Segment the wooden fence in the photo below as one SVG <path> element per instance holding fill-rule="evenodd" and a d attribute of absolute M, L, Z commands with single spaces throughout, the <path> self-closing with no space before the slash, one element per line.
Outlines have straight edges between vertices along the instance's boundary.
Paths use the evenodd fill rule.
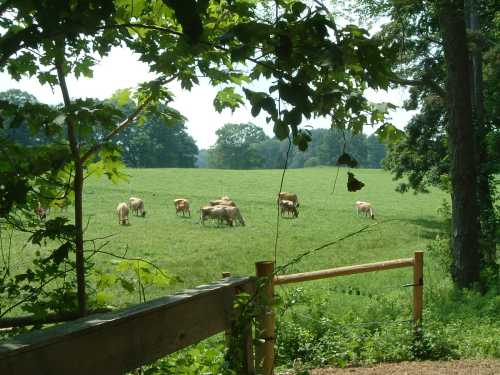
<path fill-rule="evenodd" d="M 255 293 L 257 279 L 250 277 L 230 277 L 226 272 L 224 280 L 184 291 L 171 296 L 155 300 L 116 312 L 90 316 L 52 328 L 18 336 L 0 344 L 0 374 L 28 375 L 81 374 L 123 374 L 218 333 L 225 331 L 230 336 L 232 324 L 238 317 L 238 312 L 233 309 L 235 298 L 239 292 Z M 419 325 L 422 317 L 423 279 L 423 252 L 415 252 L 414 257 L 383 262 L 286 275 L 274 276 L 274 262 L 256 262 L 256 276 L 265 283 L 259 285 L 256 301 L 261 306 L 255 329 L 259 334 L 254 359 L 251 328 L 237 343 L 244 371 L 248 374 L 272 375 L 274 371 L 275 321 L 273 307 L 274 287 L 285 284 L 405 267 L 413 267 L 413 318 L 415 326 Z"/>
<path fill-rule="evenodd" d="M 19 336 L 0 344 L 0 375 L 54 375 L 58 374 L 85 375 L 123 374 L 218 333 L 230 329 L 235 295 L 241 291 L 253 293 L 254 279 L 247 277 L 241 278 L 230 278 L 145 303 L 117 312 L 94 315 L 55 327 Z M 254 372 L 251 342 L 250 338 L 242 343 L 242 350 L 247 352 L 248 363 L 247 368 L 248 374 Z"/>
<path fill-rule="evenodd" d="M 257 263 L 257 276 L 262 277 L 266 277 L 267 281 L 263 289 L 265 297 L 261 299 L 272 305 L 274 293 L 274 286 L 335 277 L 348 275 L 407 267 L 413 267 L 413 284 L 408 285 L 413 287 L 413 322 L 415 327 L 419 326 L 422 318 L 423 300 L 423 252 L 416 251 L 413 258 L 400 259 L 374 263 L 336 268 L 286 275 L 274 276 L 274 262 L 263 262 Z M 273 311 L 269 307 L 265 312 L 262 318 L 262 339 L 261 350 L 256 350 L 256 364 L 261 374 L 268 375 L 274 374 L 274 352 L 275 330 L 274 315 Z"/>

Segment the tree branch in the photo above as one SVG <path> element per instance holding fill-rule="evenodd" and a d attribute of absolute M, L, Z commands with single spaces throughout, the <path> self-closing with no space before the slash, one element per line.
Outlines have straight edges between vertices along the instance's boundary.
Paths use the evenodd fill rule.
<path fill-rule="evenodd" d="M 395 76 L 390 78 L 390 82 L 401 85 L 410 86 L 423 86 L 428 88 L 441 98 L 445 99 L 447 95 L 445 90 L 441 86 L 435 82 L 430 80 L 417 80 L 405 79 Z"/>
<path fill-rule="evenodd" d="M 72 157 L 74 165 L 75 175 L 73 182 L 75 198 L 75 251 L 78 305 L 80 316 L 86 315 L 86 296 L 85 269 L 83 249 L 83 163 L 81 157 L 81 152 L 76 133 L 76 125 L 74 117 L 69 112 L 71 108 L 71 103 L 68 90 L 65 79 L 64 65 L 65 55 L 65 37 L 58 37 L 55 42 L 56 51 L 55 60 L 55 65 L 67 115 L 67 137 L 69 141 Z"/>
<path fill-rule="evenodd" d="M 138 261 L 143 262 L 151 266 L 157 270 L 166 280 L 170 280 L 171 278 L 160 269 L 157 265 L 152 262 L 142 258 L 138 258 L 122 256 L 112 253 L 100 250 L 89 250 L 85 252 L 90 252 L 94 254 L 98 253 L 112 256 L 121 259 L 131 261 Z"/>
<path fill-rule="evenodd" d="M 94 144 L 81 158 L 82 164 L 87 160 L 94 154 L 102 148 L 105 143 L 111 140 L 114 136 L 120 132 L 132 123 L 135 119 L 146 107 L 153 99 L 153 96 L 149 96 L 146 100 L 137 107 L 135 111 L 131 114 L 124 120 L 114 129 L 110 133 L 105 136 L 103 140 L 99 143 Z M 162 84 L 167 84 L 177 79 L 177 75 L 175 75 L 166 80 L 162 81 Z"/>
<path fill-rule="evenodd" d="M 104 144 L 110 140 L 117 134 L 129 125 L 144 109 L 151 101 L 154 98 L 150 95 L 143 103 L 139 105 L 135 111 L 124 120 L 114 129 L 107 135 L 105 136 L 103 140 L 99 143 L 94 144 L 81 158 L 82 164 L 90 157 L 95 153 L 101 149 Z"/>

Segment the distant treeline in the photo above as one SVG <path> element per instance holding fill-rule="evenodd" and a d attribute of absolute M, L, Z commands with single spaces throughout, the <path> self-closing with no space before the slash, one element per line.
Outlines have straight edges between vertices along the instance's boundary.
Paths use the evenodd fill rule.
<path fill-rule="evenodd" d="M 161 168 L 170 167 L 192 168 L 190 167 L 236 169 L 283 168 L 289 142 L 268 137 L 261 128 L 253 124 L 226 124 L 215 132 L 218 138 L 215 145 L 208 150 L 198 150 L 194 140 L 186 131 L 183 116 L 172 108 L 164 107 L 163 112 L 170 111 L 168 117 L 157 114 L 150 114 L 144 117 L 141 126 L 128 127 L 115 138 L 115 143 L 120 146 L 124 162 L 129 167 Z M 357 160 L 361 167 L 370 168 L 380 168 L 386 153 L 385 146 L 374 136 L 359 135 L 353 136 L 347 131 L 327 129 L 311 129 L 312 141 L 304 153 L 292 144 L 287 165 L 292 168 L 312 167 L 322 165 L 334 165 L 342 151 L 345 139 L 346 151 Z M 47 143 L 49 138 L 41 131 L 33 133 L 29 123 L 18 126 L 9 126 L 10 122 L 7 117 L 4 128 L 0 128 L 0 138 L 26 145 L 42 145 Z M 19 90 L 0 91 L 0 100 L 24 104 L 37 103 L 36 97 Z M 130 102 L 118 106 L 112 97 L 107 103 L 115 103 L 124 116 L 133 112 L 135 105 Z M 97 140 L 104 136 L 96 128 L 94 136 Z"/>
<path fill-rule="evenodd" d="M 236 169 L 283 168 L 288 148 L 288 140 L 281 141 L 267 136 L 262 129 L 252 124 L 226 124 L 216 132 L 218 138 L 216 144 L 208 150 L 200 150 L 196 164 L 199 168 L 213 168 Z M 338 158 L 342 152 L 345 138 L 346 151 L 358 161 L 360 167 L 369 168 L 382 168 L 381 162 L 386 154 L 386 148 L 374 135 L 368 136 L 362 134 L 353 136 L 350 132 L 331 129 L 311 129 L 312 141 L 305 152 L 300 152 L 296 146 L 292 145 L 288 160 L 288 167 L 295 168 L 312 167 L 322 165 L 335 165 Z"/>
<path fill-rule="evenodd" d="M 187 133 L 183 117 L 173 109 L 165 107 L 162 112 L 169 111 L 170 116 L 166 117 L 159 114 L 149 114 L 144 117 L 140 126 L 132 126 L 125 129 L 114 138 L 114 142 L 120 146 L 123 160 L 128 167 L 160 168 L 171 167 L 194 168 L 198 149 L 193 138 Z M 51 138 L 46 136 L 42 131 L 33 132 L 29 124 L 22 124 L 18 126 L 10 126 L 11 120 L 7 117 L 4 127 L 0 127 L 0 141 L 4 139 L 24 145 L 31 146 L 47 144 Z M 0 100 L 17 103 L 22 105 L 38 102 L 35 97 L 23 91 L 14 89 L 0 93 Z M 135 105 L 131 102 L 118 106 L 111 97 L 110 101 L 122 112 L 124 117 L 134 111 Z M 96 139 L 102 139 L 103 135 L 97 127 L 93 132 Z"/>

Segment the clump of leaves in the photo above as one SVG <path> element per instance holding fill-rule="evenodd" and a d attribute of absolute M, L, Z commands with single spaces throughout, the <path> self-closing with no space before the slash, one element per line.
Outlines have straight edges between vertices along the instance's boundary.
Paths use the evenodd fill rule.
<path fill-rule="evenodd" d="M 131 293 L 138 292 L 139 301 L 145 302 L 147 298 L 146 294 L 147 288 L 156 287 L 165 287 L 181 281 L 180 277 L 171 275 L 170 273 L 155 266 L 141 259 L 124 259 L 110 261 L 113 267 L 112 272 L 106 272 L 99 270 L 94 270 L 97 277 L 95 303 L 99 306 L 106 306 L 113 297 L 113 290 L 117 285 L 127 292 Z"/>
<path fill-rule="evenodd" d="M 337 165 L 345 165 L 351 168 L 354 168 L 358 166 L 358 164 L 357 160 L 347 153 L 344 152 L 337 160 Z"/>

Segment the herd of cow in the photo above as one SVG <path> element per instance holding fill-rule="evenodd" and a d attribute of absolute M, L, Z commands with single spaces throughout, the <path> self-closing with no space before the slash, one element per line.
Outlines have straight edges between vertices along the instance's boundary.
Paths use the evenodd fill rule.
<path fill-rule="evenodd" d="M 236 224 L 245 225 L 245 221 L 239 209 L 234 201 L 226 195 L 218 199 L 209 201 L 209 205 L 205 205 L 200 208 L 200 221 L 203 225 L 207 219 L 216 220 L 218 224 L 225 223 L 230 226 L 234 226 Z M 124 225 L 129 224 L 128 214 L 130 210 L 138 216 L 145 217 L 146 213 L 143 199 L 136 197 L 130 197 L 128 204 L 124 202 L 119 203 L 116 210 L 119 224 Z M 281 216 L 286 216 L 294 218 L 298 217 L 299 213 L 298 209 L 299 205 L 297 194 L 288 192 L 279 192 L 277 201 L 280 209 Z M 174 199 L 174 204 L 176 215 L 182 214 L 182 217 L 186 215 L 191 216 L 190 204 L 189 200 L 182 198 Z M 374 213 L 371 203 L 362 201 L 356 201 L 355 206 L 358 215 L 362 213 L 374 219 Z"/>

